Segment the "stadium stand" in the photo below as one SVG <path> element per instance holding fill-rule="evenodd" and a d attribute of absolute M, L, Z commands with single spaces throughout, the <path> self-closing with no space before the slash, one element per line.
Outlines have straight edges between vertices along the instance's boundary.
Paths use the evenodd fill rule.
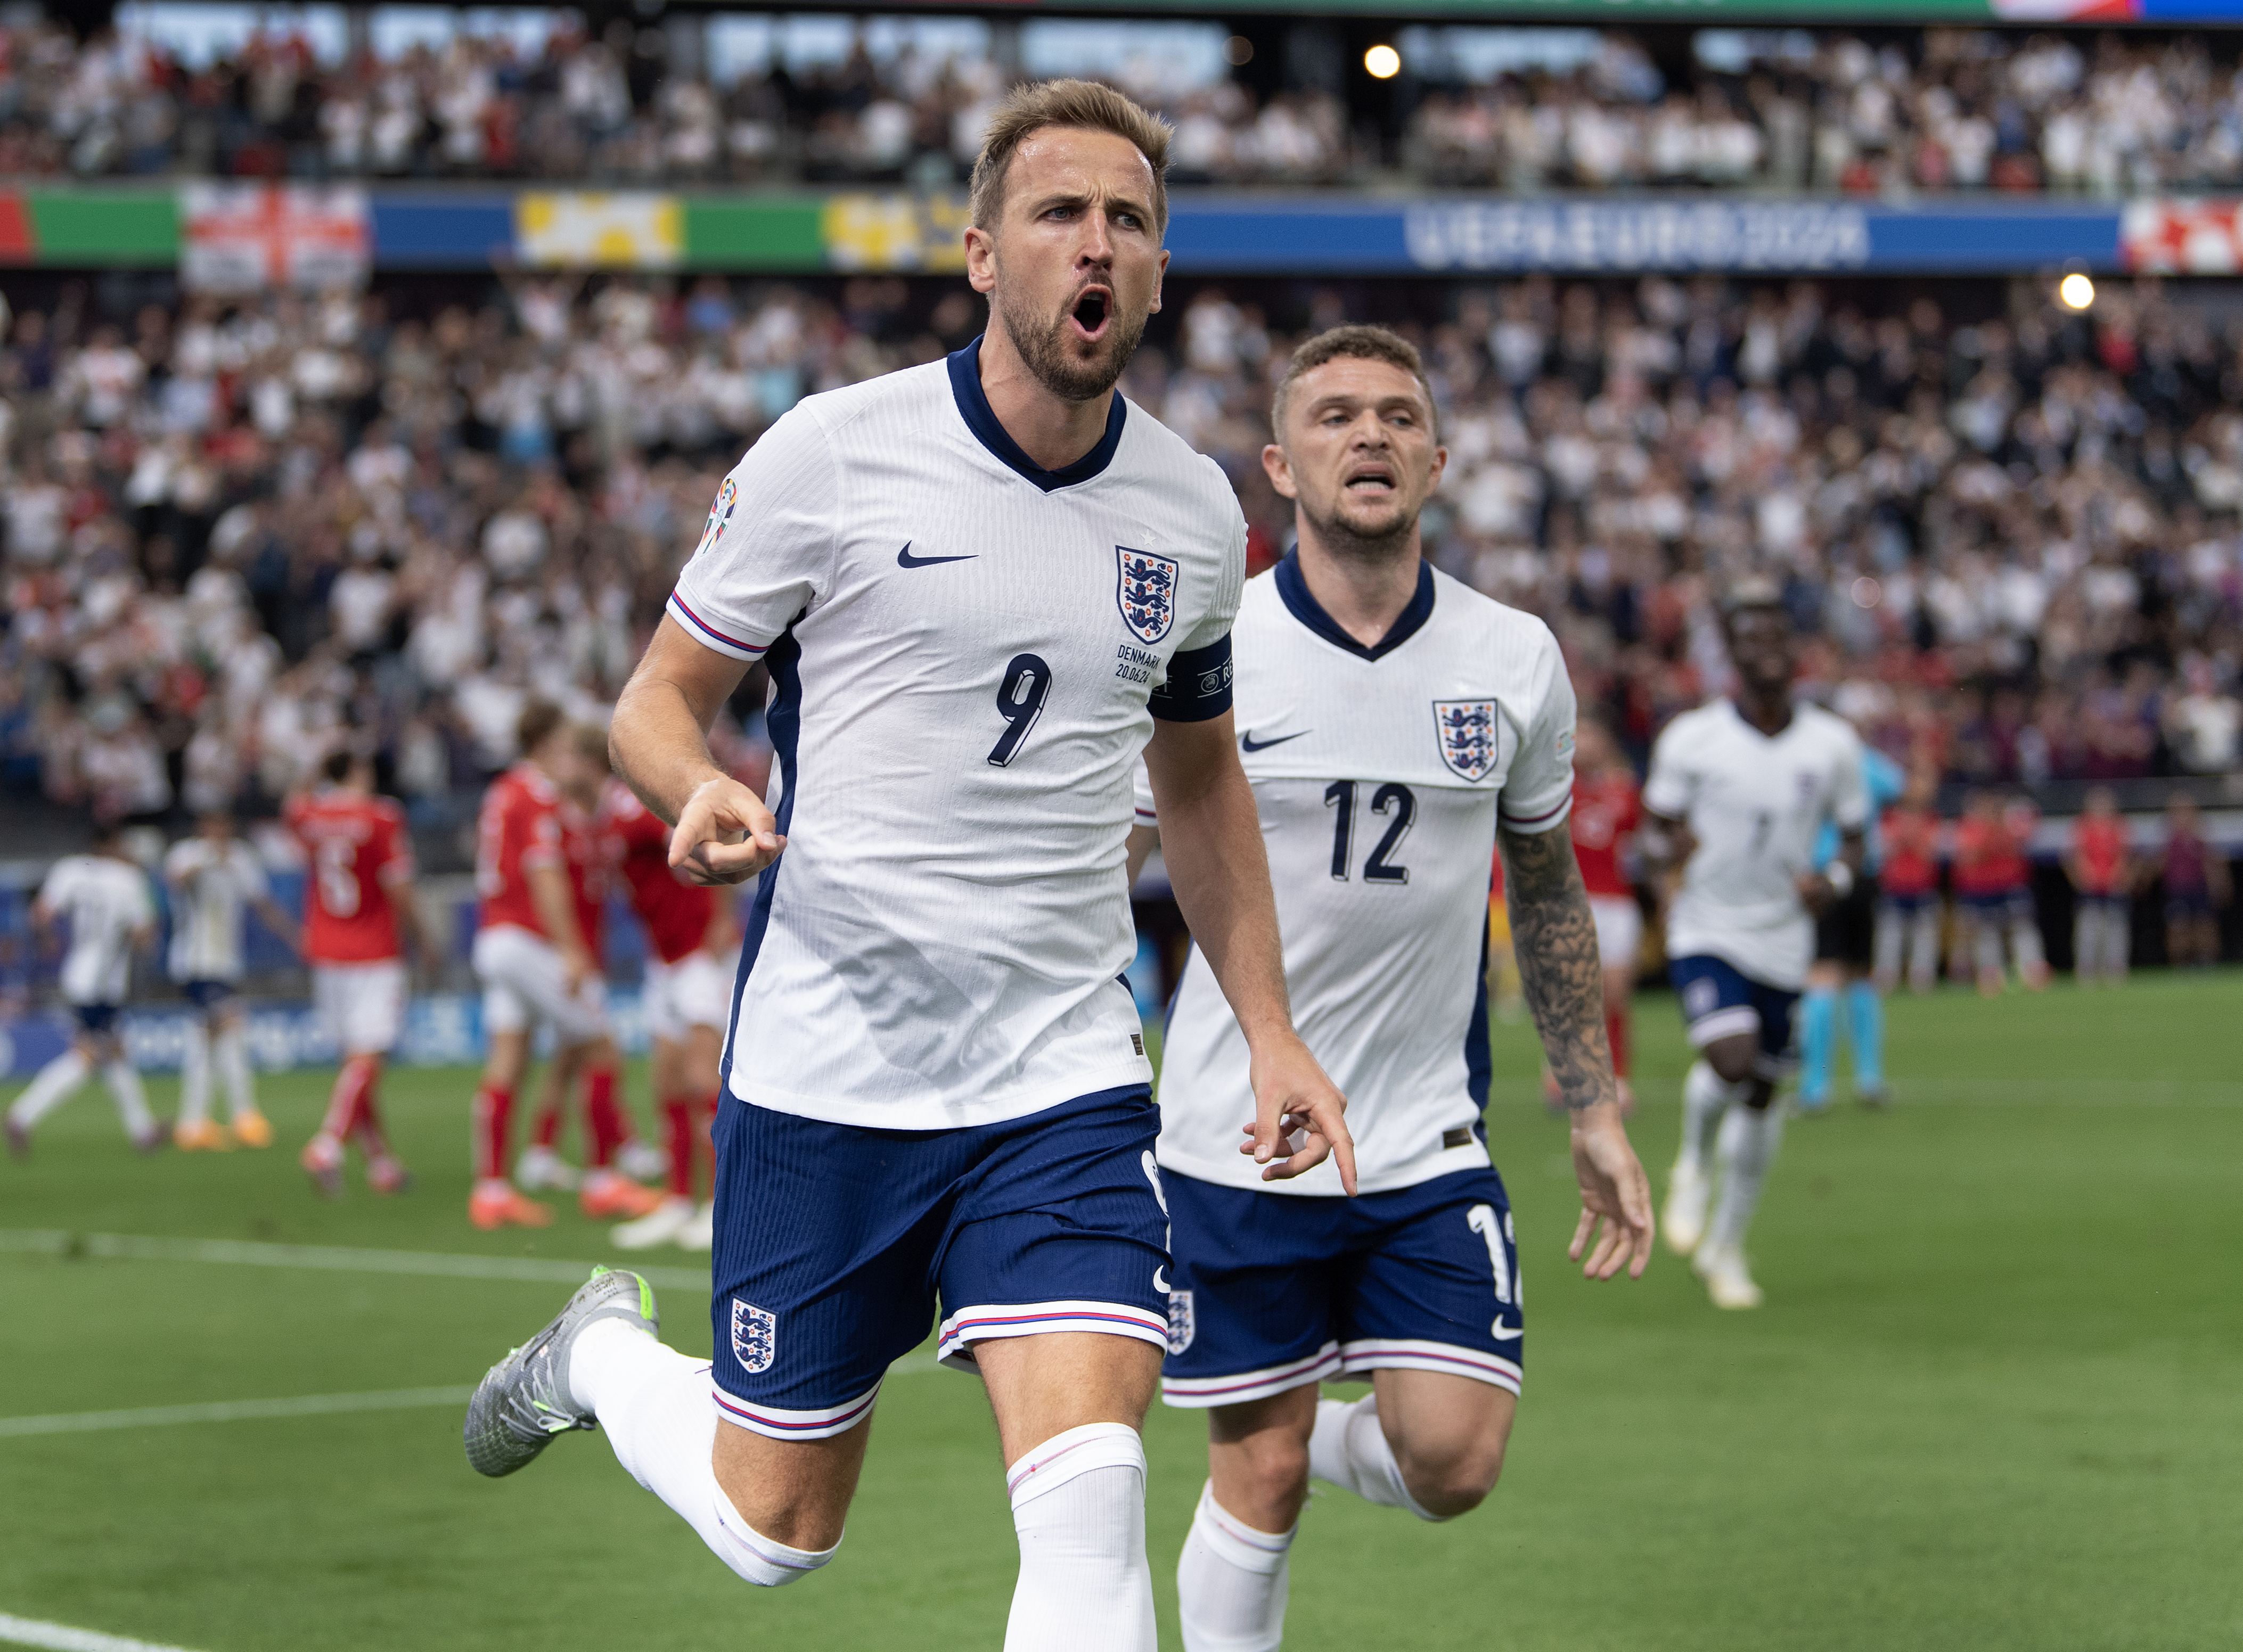
<path fill-rule="evenodd" d="M 2226 36 L 2078 36 L 1942 28 L 1865 38 L 1841 31 L 1698 30 L 1685 51 L 1658 54 L 1622 32 L 1424 26 L 1402 30 L 1398 130 L 1388 135 L 1359 86 L 1311 71 L 1250 77 L 1226 72 L 1221 29 L 1209 24 L 1197 53 L 1124 61 L 1116 76 L 1176 123 L 1179 183 L 1338 185 L 1385 178 L 1509 190 L 1743 187 L 1886 196 L 1910 191 L 2119 192 L 2230 186 L 2243 181 L 2243 97 L 2235 45 Z M 41 21 L 0 28 L 0 175 L 182 175 L 315 178 L 516 178 L 633 183 L 910 180 L 926 186 L 962 178 L 992 101 L 1006 83 L 986 23 L 959 18 L 946 41 L 919 43 L 894 19 L 870 19 L 836 51 L 791 62 L 783 44 L 727 54 L 701 34 L 646 29 L 484 30 L 393 44 L 266 29 L 201 62 L 153 31 L 110 30 L 80 42 L 64 26 Z"/>
<path fill-rule="evenodd" d="M 973 336 L 979 309 L 963 292 L 890 278 L 745 287 L 727 281 L 515 277 L 464 304 L 407 287 L 320 299 L 198 299 L 111 319 L 77 286 L 14 317 L 0 366 L 15 472 L 6 508 L 8 630 L 0 644 L 0 762 L 17 782 L 112 816 L 271 802 L 340 725 L 372 731 L 403 793 L 434 805 L 506 762 L 514 708 L 532 690 L 589 705 L 612 698 L 724 468 L 797 397 L 936 355 Z M 1454 456 L 1439 505 L 1436 554 L 1452 573 L 1555 625 L 1584 688 L 1636 749 L 1722 671 L 1707 593 L 1748 567 L 1779 572 L 1798 613 L 1823 634 L 1815 675 L 1895 755 L 1968 784 L 2116 781 L 2236 769 L 2243 618 L 2243 415 L 2234 412 L 2243 338 L 2150 285 L 2107 290 L 2091 319 L 2045 304 L 1963 319 L 1887 285 L 1558 283 L 1542 279 L 1446 290 L 1424 326 Z M 1227 467 L 1248 504 L 1260 561 L 1279 554 L 1287 515 L 1260 475 L 1270 376 L 1300 329 L 1350 312 L 1330 288 L 1293 316 L 1202 284 L 1129 373 L 1130 393 Z"/>

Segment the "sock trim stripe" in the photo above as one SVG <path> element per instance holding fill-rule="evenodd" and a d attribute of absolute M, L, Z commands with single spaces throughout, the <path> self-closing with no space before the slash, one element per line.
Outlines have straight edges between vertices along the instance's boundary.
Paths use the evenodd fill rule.
<path fill-rule="evenodd" d="M 1244 1525 L 1221 1508 L 1213 1498 L 1211 1486 L 1203 1491 L 1200 1510 L 1225 1537 L 1266 1555 L 1282 1555 L 1289 1549 L 1298 1527 L 1280 1534 L 1271 1534 Z"/>
<path fill-rule="evenodd" d="M 728 1515 L 727 1501 L 720 1498 L 715 1511 L 717 1522 L 728 1540 L 752 1554 L 758 1560 L 772 1568 L 801 1573 L 814 1571 L 830 1561 L 838 1549 L 838 1544 L 825 1551 L 798 1551 L 762 1538 L 743 1521 L 737 1528 Z M 765 1548 L 766 1543 L 779 1552 L 774 1554 Z"/>
<path fill-rule="evenodd" d="M 1248 1372 L 1200 1378 L 1162 1378 L 1162 1387 L 1163 1402 L 1182 1408 L 1200 1408 L 1248 1401 L 1330 1379 L 1342 1366 L 1342 1352 L 1337 1341 L 1330 1341 L 1314 1353 L 1278 1366 Z"/>
<path fill-rule="evenodd" d="M 1523 1376 L 1522 1367 L 1518 1362 L 1478 1350 L 1425 1340 L 1361 1340 L 1343 1345 L 1342 1363 L 1347 1374 L 1384 1368 L 1420 1369 L 1460 1374 L 1519 1393 Z"/>
<path fill-rule="evenodd" d="M 1023 1455 L 1007 1474 L 1008 1498 L 1016 1505 L 1063 1485 L 1084 1473 L 1108 1467 L 1129 1467 L 1143 1472 L 1146 1465 L 1142 1436 L 1128 1425 L 1112 1422 L 1085 1425 L 1063 1432 Z"/>
<path fill-rule="evenodd" d="M 1761 1028 L 1761 1019 L 1757 1011 L 1748 1004 L 1720 1009 L 1690 1023 L 1686 1030 L 1687 1040 L 1694 1048 L 1701 1048 L 1720 1038 L 1742 1032 L 1757 1034 Z"/>
<path fill-rule="evenodd" d="M 847 1431 L 872 1411 L 882 1385 L 877 1381 L 870 1391 L 855 1400 L 839 1407 L 812 1410 L 791 1410 L 754 1406 L 713 1385 L 711 1392 L 722 1418 L 773 1439 L 811 1439 L 829 1437 Z"/>

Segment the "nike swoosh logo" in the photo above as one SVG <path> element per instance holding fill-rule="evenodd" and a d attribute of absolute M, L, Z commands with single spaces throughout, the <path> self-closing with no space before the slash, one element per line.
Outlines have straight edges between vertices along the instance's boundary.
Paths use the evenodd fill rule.
<path fill-rule="evenodd" d="M 916 557 L 911 554 L 910 547 L 911 542 L 907 541 L 899 553 L 897 560 L 898 567 L 905 568 L 915 568 L 967 560 L 975 560 L 973 554 L 927 557 Z"/>
<path fill-rule="evenodd" d="M 1153 1282 L 1155 1292 L 1164 1295 L 1171 1293 L 1171 1288 L 1167 1281 L 1164 1265 L 1156 1268 Z"/>
<path fill-rule="evenodd" d="M 1491 1334 L 1493 1339 L 1499 1340 L 1519 1339 L 1522 1334 L 1522 1327 L 1505 1327 L 1500 1320 L 1495 1322 L 1492 1329 Z"/>
<path fill-rule="evenodd" d="M 1255 753 L 1303 736 L 1313 730 L 1303 730 L 1294 734 L 1258 741 L 1249 733 L 1242 735 L 1241 742 L 1243 752 Z"/>

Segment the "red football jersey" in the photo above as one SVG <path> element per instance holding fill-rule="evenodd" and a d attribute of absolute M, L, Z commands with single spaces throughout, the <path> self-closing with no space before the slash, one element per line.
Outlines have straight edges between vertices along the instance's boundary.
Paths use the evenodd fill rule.
<path fill-rule="evenodd" d="M 666 862 L 671 830 L 619 780 L 610 779 L 601 799 L 599 820 L 603 831 L 617 847 L 617 864 L 626 883 L 632 908 L 644 927 L 653 950 L 663 963 L 674 963 L 702 947 L 707 938 L 716 905 L 712 889 L 682 881 Z"/>
<path fill-rule="evenodd" d="M 542 936 L 546 932 L 531 897 L 526 872 L 538 867 L 568 868 L 559 791 L 542 772 L 525 762 L 509 769 L 492 783 L 482 802 L 477 826 L 476 886 L 481 899 L 478 917 L 480 927 L 515 926 Z"/>
<path fill-rule="evenodd" d="M 402 810 L 392 801 L 323 788 L 287 799 L 283 821 L 301 843 L 308 862 L 302 937 L 304 957 L 311 963 L 340 964 L 390 961 L 400 957 L 398 930 L 391 890 L 409 886 L 416 872 Z"/>
<path fill-rule="evenodd" d="M 1904 897 L 1916 897 L 1934 893 L 1937 883 L 1937 817 L 1928 810 L 1897 805 L 1889 809 L 1882 818 L 1880 839 L 1883 856 L 1878 876 L 1883 894 Z"/>
<path fill-rule="evenodd" d="M 2074 825 L 2073 850 L 2085 880 L 2079 893 L 2105 896 L 2121 893 L 2123 875 L 2128 850 L 2128 833 L 2124 821 L 2117 817 L 2081 816 Z"/>
<path fill-rule="evenodd" d="M 1990 822 L 1967 816 L 1958 823 L 1955 843 L 1954 885 L 1957 895 L 1987 896 L 2007 893 L 2025 886 L 2030 879 L 2020 833 L 2006 820 Z"/>
<path fill-rule="evenodd" d="M 614 845 L 601 833 L 596 821 L 571 801 L 563 798 L 559 813 L 563 849 L 579 930 L 585 945 L 596 958 L 603 957 L 605 907 L 615 856 Z"/>
<path fill-rule="evenodd" d="M 1640 789 L 1631 776 L 1616 771 L 1596 778 L 1576 775 L 1568 827 L 1586 892 L 1592 896 L 1629 896 L 1633 892 L 1619 861 L 1623 840 L 1641 823 Z"/>

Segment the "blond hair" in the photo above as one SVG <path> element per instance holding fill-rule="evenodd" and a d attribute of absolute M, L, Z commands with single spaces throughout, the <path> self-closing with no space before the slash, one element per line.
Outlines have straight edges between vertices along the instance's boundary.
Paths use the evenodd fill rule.
<path fill-rule="evenodd" d="M 1023 140 L 1040 129 L 1060 127 L 1109 132 L 1132 142 L 1146 160 L 1153 174 L 1152 211 L 1155 234 L 1164 233 L 1168 215 L 1166 174 L 1172 128 L 1115 89 L 1095 82 L 1065 78 L 1018 85 L 1005 97 L 986 130 L 982 148 L 973 167 L 969 189 L 970 221 L 976 228 L 989 230 L 1002 212 L 1008 165 Z"/>
<path fill-rule="evenodd" d="M 1309 339 L 1295 350 L 1274 392 L 1271 413 L 1273 432 L 1281 444 L 1287 406 L 1297 381 L 1314 369 L 1337 359 L 1355 359 L 1378 361 L 1401 368 L 1413 377 L 1425 394 L 1427 408 L 1438 436 L 1438 412 L 1420 353 L 1406 338 L 1382 326 L 1351 324 L 1332 327 Z"/>

